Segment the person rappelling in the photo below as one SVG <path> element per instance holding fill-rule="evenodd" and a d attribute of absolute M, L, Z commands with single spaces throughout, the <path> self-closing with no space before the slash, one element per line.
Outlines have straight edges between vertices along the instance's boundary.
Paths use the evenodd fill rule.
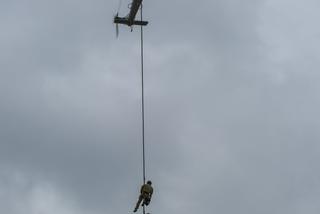
<path fill-rule="evenodd" d="M 137 212 L 138 209 L 142 201 L 143 201 L 142 206 L 146 205 L 147 207 L 151 201 L 152 196 L 153 192 L 152 182 L 149 180 L 147 183 L 141 186 L 139 198 L 135 208 L 133 212 Z"/>
<path fill-rule="evenodd" d="M 142 94 L 141 95 L 141 102 L 142 130 L 143 160 L 143 180 L 144 184 L 141 186 L 139 198 L 137 203 L 133 212 L 137 212 L 142 201 L 142 207 L 147 206 L 150 204 L 153 193 L 152 183 L 149 179 L 145 184 L 145 177 L 146 172 L 145 163 L 145 140 L 144 114 L 145 116 L 144 109 L 144 77 L 143 73 L 144 69 L 143 62 L 144 62 L 143 57 L 143 26 L 146 26 L 148 23 L 148 21 L 143 21 L 142 6 L 142 0 L 132 0 L 129 14 L 124 17 L 117 16 L 121 5 L 121 0 L 120 1 L 119 8 L 114 18 L 114 22 L 116 25 L 116 31 L 117 37 L 119 33 L 118 26 L 119 24 L 123 24 L 129 26 L 132 31 L 132 26 L 137 25 L 141 26 L 141 63 L 141 80 L 142 85 L 141 90 Z M 136 21 L 136 15 L 140 8 L 141 19 Z"/>

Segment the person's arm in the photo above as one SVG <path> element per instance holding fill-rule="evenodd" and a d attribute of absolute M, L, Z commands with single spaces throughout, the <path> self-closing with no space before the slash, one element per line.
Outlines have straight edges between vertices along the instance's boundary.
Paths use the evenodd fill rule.
<path fill-rule="evenodd" d="M 152 198 L 153 192 L 153 188 L 150 193 L 150 200 Z"/>

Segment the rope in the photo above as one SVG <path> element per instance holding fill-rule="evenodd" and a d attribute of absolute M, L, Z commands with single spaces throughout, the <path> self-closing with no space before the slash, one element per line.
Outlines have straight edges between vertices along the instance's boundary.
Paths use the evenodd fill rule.
<path fill-rule="evenodd" d="M 143 41 L 144 43 L 143 36 L 143 27 L 142 24 L 140 28 L 141 38 L 141 80 L 141 85 L 142 83 L 141 92 L 141 103 L 142 129 L 142 146 L 143 172 L 143 183 L 144 185 L 146 181 L 146 177 L 145 150 L 145 124 L 144 97 L 144 50 Z M 143 21 L 143 7 L 141 3 L 140 14 L 141 21 Z M 143 214 L 145 214 L 145 206 L 143 206 Z"/>
<path fill-rule="evenodd" d="M 142 100 L 141 104 L 142 116 L 142 138 L 143 156 L 143 183 L 145 183 L 146 177 L 145 157 L 145 122 L 144 103 L 144 56 L 143 37 L 143 28 L 141 25 L 141 82 L 142 86 L 141 89 Z M 141 21 L 142 19 L 142 4 L 141 6 Z"/>

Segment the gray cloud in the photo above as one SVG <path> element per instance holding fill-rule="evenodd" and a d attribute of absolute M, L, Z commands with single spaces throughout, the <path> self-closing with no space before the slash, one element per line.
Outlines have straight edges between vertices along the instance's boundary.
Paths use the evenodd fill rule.
<path fill-rule="evenodd" d="M 314 1 L 239 1 L 204 1 L 196 4 L 192 1 L 144 2 L 145 17 L 151 22 L 145 31 L 147 175 L 154 181 L 156 191 L 150 212 L 181 213 L 210 212 L 229 213 L 316 213 L 319 209 L 318 201 L 319 189 L 319 120 L 318 71 L 319 53 L 318 30 L 316 26 L 318 2 Z M 10 214 L 31 213 L 111 213 L 132 211 L 141 181 L 141 148 L 139 50 L 139 31 L 136 27 L 132 33 L 126 27 L 121 27 L 120 38 L 116 40 L 112 18 L 119 2 L 94 1 L 90 2 L 80 1 L 1 1 L 0 66 L 0 184 L 1 212 Z M 120 13 L 125 14 L 128 1 L 124 1 Z"/>

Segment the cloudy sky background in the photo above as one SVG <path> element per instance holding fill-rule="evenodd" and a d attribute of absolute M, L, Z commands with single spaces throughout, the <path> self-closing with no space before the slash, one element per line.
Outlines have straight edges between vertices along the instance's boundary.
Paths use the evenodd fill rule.
<path fill-rule="evenodd" d="M 154 199 L 148 210 L 155 214 L 217 213 L 222 214 L 317 214 L 320 209 L 320 144 L 320 102 L 319 67 L 320 57 L 319 0 L 246 0 L 236 1 L 226 0 L 180 1 L 172 0 L 154 1 L 144 0 L 145 19 L 151 22 L 145 29 L 145 62 L 147 174 L 155 186 Z M 117 10 L 119 1 L 45 0 L 0 0 L 0 213 L 13 214 L 84 214 L 129 213 L 133 210 L 142 178 L 141 155 L 139 28 L 131 32 L 126 26 L 120 26 L 120 37 L 116 39 L 112 18 Z M 128 0 L 124 0 L 119 14 L 126 15 Z"/>

